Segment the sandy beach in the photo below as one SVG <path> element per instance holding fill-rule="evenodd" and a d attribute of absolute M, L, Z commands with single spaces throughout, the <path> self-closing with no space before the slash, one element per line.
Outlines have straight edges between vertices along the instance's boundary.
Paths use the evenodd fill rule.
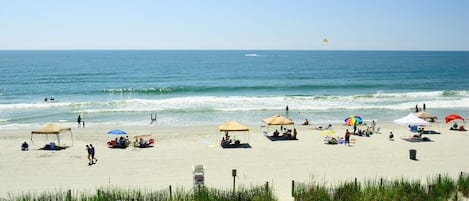
<path fill-rule="evenodd" d="M 219 146 L 220 136 L 217 131 L 217 125 L 187 127 L 183 126 L 175 127 L 146 126 L 106 127 L 87 124 L 87 128 L 72 127 L 74 138 L 74 146 L 60 151 L 37 150 L 48 141 L 40 136 L 34 136 L 35 146 L 30 147 L 30 151 L 21 151 L 20 146 L 23 141 L 30 143 L 30 129 L 6 129 L 1 131 L 0 140 L 2 162 L 0 166 L 0 197 L 6 198 L 10 193 L 54 191 L 70 189 L 81 192 L 93 191 L 99 187 L 116 186 L 126 188 L 134 188 L 158 190 L 168 188 L 169 184 L 176 188 L 188 189 L 192 187 L 192 164 L 205 164 L 205 182 L 207 186 L 224 189 L 232 189 L 231 169 L 237 169 L 237 185 L 241 186 L 260 185 L 269 182 L 279 200 L 290 200 L 291 181 L 304 182 L 314 181 L 332 185 L 358 177 L 359 180 L 384 178 L 388 179 L 404 177 L 423 181 L 440 173 L 455 177 L 462 171 L 469 172 L 469 150 L 466 145 L 469 140 L 469 132 L 449 131 L 449 125 L 442 123 L 433 125 L 425 129 L 441 131 L 441 134 L 424 135 L 434 141 L 410 143 L 400 138 L 413 135 L 407 127 L 388 122 L 377 122 L 382 134 L 375 134 L 370 137 L 351 136 L 356 141 L 350 146 L 324 144 L 324 135 L 313 128 L 319 125 L 297 126 L 299 141 L 271 141 L 264 136 L 260 124 L 246 125 L 250 128 L 249 139 L 250 148 L 224 149 Z M 105 133 L 116 128 L 126 130 L 130 137 L 140 134 L 152 133 L 156 140 L 154 148 L 139 149 L 131 147 L 124 149 L 113 149 L 107 148 L 106 142 L 112 138 Z M 88 166 L 87 153 L 84 145 L 92 143 L 96 148 L 97 165 Z M 333 124 L 335 135 L 343 136 L 348 126 L 340 124 Z M 417 149 L 417 161 L 409 160 L 409 149 Z M 391 130 L 395 135 L 395 141 L 389 141 L 388 135 Z M 68 136 L 64 135 L 62 140 L 67 143 Z M 242 141 L 246 138 L 239 136 Z"/>

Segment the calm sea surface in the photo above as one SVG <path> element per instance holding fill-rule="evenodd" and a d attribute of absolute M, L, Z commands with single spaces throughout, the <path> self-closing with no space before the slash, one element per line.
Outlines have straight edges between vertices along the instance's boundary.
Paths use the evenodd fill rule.
<path fill-rule="evenodd" d="M 251 51 L 162 51 L 0 51 L 0 128 L 34 127 L 47 122 L 58 122 L 74 125 L 78 114 L 82 115 L 88 126 L 103 124 L 128 125 L 149 125 L 151 113 L 157 113 L 158 125 L 195 125 L 218 124 L 228 120 L 237 120 L 248 125 L 260 125 L 263 118 L 279 113 L 285 115 L 285 106 L 289 106 L 289 117 L 298 123 L 307 118 L 313 123 L 343 122 L 344 118 L 352 114 L 359 114 L 366 120 L 388 121 L 407 115 L 417 105 L 426 104 L 428 112 L 438 115 L 439 119 L 450 113 L 458 113 L 465 117 L 469 117 L 469 52 L 407 51 Z"/>

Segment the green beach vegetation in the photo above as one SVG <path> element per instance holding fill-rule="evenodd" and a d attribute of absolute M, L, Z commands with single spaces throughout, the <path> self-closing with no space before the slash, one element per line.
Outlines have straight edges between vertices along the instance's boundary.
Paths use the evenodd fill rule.
<path fill-rule="evenodd" d="M 308 183 L 297 183 L 292 186 L 292 196 L 298 201 L 322 200 L 327 201 L 365 201 L 369 200 L 392 201 L 396 200 L 405 201 L 437 201 L 460 200 L 467 200 L 469 197 L 468 191 L 469 185 L 469 175 L 464 175 L 461 173 L 460 177 L 456 179 L 446 176 L 439 175 L 428 179 L 426 184 L 416 181 L 406 179 L 386 180 L 382 179 L 376 180 L 369 180 L 364 182 L 348 181 L 342 183 L 335 187 L 327 187 L 321 184 Z"/>
<path fill-rule="evenodd" d="M 447 176 L 438 175 L 434 177 L 429 178 L 426 183 L 400 178 L 402 179 L 386 180 L 382 179 L 376 180 L 368 180 L 364 182 L 358 182 L 356 179 L 352 181 L 346 181 L 334 187 L 329 187 L 324 184 L 312 183 L 300 183 L 292 181 L 292 195 L 295 200 L 300 201 L 312 201 L 316 200 L 327 201 L 354 201 L 377 200 L 385 201 L 389 200 L 412 201 L 428 201 L 467 200 L 469 197 L 469 174 L 461 174 L 457 179 Z M 278 200 L 272 190 L 266 182 L 266 185 L 246 187 L 238 188 L 234 194 L 232 190 L 223 190 L 201 186 L 190 189 L 177 189 L 173 192 L 171 188 L 157 191 L 136 189 L 124 189 L 115 187 L 111 188 L 103 188 L 97 189 L 95 193 L 72 192 L 72 190 L 55 192 L 31 193 L 24 193 L 16 195 L 11 194 L 7 200 L 24 201 L 41 201 L 46 200 L 69 201 L 98 201 L 129 200 L 144 201 L 149 200 L 172 201 L 236 201 L 240 200 L 245 201 L 274 201 Z"/>
<path fill-rule="evenodd" d="M 18 195 L 10 195 L 8 200 L 23 201 L 48 201 L 52 200 L 57 201 L 114 201 L 119 200 L 126 201 L 128 200 L 141 201 L 218 201 L 222 200 L 231 201 L 245 200 L 246 201 L 275 201 L 277 200 L 273 194 L 271 188 L 266 185 L 261 186 L 255 186 L 247 188 L 240 188 L 234 193 L 230 190 L 222 190 L 200 186 L 198 188 L 188 189 L 177 189 L 173 192 L 169 189 L 156 191 L 135 189 L 107 188 L 98 189 L 95 193 L 90 194 L 68 191 L 36 193 L 25 193 Z"/>

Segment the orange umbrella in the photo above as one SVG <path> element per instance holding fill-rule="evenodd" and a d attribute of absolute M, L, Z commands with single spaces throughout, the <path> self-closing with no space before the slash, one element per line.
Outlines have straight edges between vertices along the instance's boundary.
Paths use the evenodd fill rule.
<path fill-rule="evenodd" d="M 445 117 L 445 122 L 447 123 L 453 120 L 459 119 L 464 121 L 464 118 L 461 116 L 457 114 L 450 114 Z"/>

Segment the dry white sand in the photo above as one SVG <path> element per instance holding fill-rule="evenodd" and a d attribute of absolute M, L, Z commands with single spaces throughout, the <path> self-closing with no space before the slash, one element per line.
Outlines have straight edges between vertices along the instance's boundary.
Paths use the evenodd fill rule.
<path fill-rule="evenodd" d="M 384 178 L 388 179 L 404 177 L 423 181 L 440 173 L 455 177 L 462 171 L 469 172 L 469 132 L 449 131 L 447 124 L 435 125 L 428 129 L 439 130 L 443 134 L 426 135 L 435 142 L 410 143 L 399 138 L 412 135 L 407 127 L 387 122 L 379 122 L 377 127 L 381 127 L 381 134 L 376 134 L 371 137 L 352 136 L 357 142 L 349 146 L 324 144 L 322 132 L 311 128 L 316 126 L 297 126 L 299 141 L 271 141 L 264 137 L 260 125 L 250 125 L 249 142 L 252 148 L 240 149 L 224 149 L 220 147 L 217 126 L 175 127 L 144 126 L 134 127 L 94 127 L 90 123 L 87 128 L 72 128 L 74 135 L 74 146 L 62 151 L 51 151 L 37 150 L 48 141 L 39 136 L 34 137 L 36 144 L 30 151 L 20 151 L 20 145 L 25 140 L 29 141 L 31 131 L 26 129 L 0 130 L 0 159 L 0 197 L 7 197 L 9 193 L 54 191 L 70 189 L 81 192 L 94 192 L 95 188 L 112 186 L 159 190 L 172 185 L 173 189 L 180 188 L 190 189 L 192 185 L 192 164 L 205 164 L 206 186 L 225 189 L 232 189 L 231 169 L 237 169 L 237 185 L 243 186 L 258 185 L 269 183 L 280 200 L 291 200 L 291 181 L 304 182 L 314 181 L 331 185 L 352 180 L 356 177 L 360 180 Z M 156 139 L 155 147 L 144 149 L 108 149 L 106 143 L 111 137 L 106 134 L 108 130 L 117 128 L 126 130 L 130 137 L 137 134 L 152 133 Z M 96 147 L 96 156 L 99 160 L 96 165 L 88 166 L 87 153 L 84 145 L 91 143 Z M 335 134 L 343 137 L 347 125 L 334 125 Z M 416 149 L 418 161 L 414 161 L 409 159 L 409 149 Z M 387 135 L 391 130 L 395 135 L 395 141 L 389 141 Z M 61 137 L 65 143 L 70 143 L 66 135 Z"/>

